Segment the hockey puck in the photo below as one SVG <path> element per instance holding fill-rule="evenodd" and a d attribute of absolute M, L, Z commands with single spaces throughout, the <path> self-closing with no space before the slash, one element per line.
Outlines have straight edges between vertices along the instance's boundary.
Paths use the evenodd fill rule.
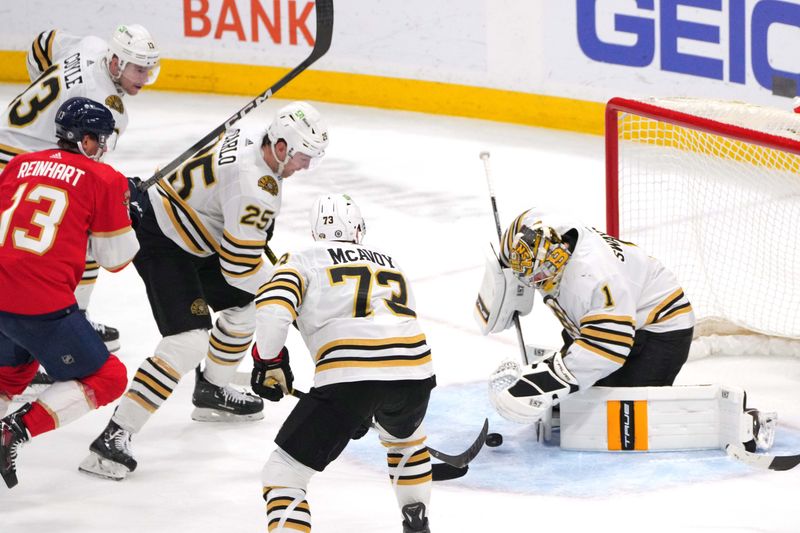
<path fill-rule="evenodd" d="M 503 442 L 503 438 L 501 434 L 497 433 L 489 433 L 486 438 L 485 444 L 489 447 L 496 447 L 500 446 Z"/>

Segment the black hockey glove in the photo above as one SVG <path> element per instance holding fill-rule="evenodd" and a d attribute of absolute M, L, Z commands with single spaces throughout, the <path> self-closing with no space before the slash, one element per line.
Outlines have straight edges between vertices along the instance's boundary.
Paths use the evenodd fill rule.
<path fill-rule="evenodd" d="M 139 186 L 142 181 L 139 177 L 127 177 L 130 196 L 129 203 L 129 212 L 132 226 L 135 230 L 140 223 L 145 213 L 151 208 L 148 192 L 140 190 Z"/>
<path fill-rule="evenodd" d="M 290 394 L 293 390 L 293 374 L 290 367 L 288 350 L 285 346 L 276 357 L 266 360 L 260 358 L 255 342 L 252 347 L 253 367 L 251 375 L 251 387 L 257 395 L 270 401 L 277 402 L 286 394 Z"/>

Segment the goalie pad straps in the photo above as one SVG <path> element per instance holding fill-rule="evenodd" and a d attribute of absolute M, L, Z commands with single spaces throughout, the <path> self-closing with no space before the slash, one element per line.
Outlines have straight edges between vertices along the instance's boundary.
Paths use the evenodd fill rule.
<path fill-rule="evenodd" d="M 486 255 L 485 270 L 483 279 L 476 302 L 474 310 L 474 317 L 483 335 L 500 332 L 511 327 L 515 313 L 524 316 L 532 310 L 534 290 L 520 282 L 509 268 L 503 268 L 491 246 Z"/>

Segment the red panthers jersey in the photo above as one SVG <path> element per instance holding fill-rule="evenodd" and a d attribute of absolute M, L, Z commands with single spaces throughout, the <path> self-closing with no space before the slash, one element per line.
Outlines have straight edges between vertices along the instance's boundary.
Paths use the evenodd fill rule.
<path fill-rule="evenodd" d="M 75 153 L 54 149 L 20 155 L 12 159 L 0 175 L 0 311 L 26 315 L 44 314 L 65 308 L 75 303 L 74 291 L 82 276 L 88 244 L 100 265 L 110 270 L 119 270 L 129 262 L 138 250 L 138 243 L 131 227 L 128 209 L 129 192 L 126 178 L 111 167 Z"/>

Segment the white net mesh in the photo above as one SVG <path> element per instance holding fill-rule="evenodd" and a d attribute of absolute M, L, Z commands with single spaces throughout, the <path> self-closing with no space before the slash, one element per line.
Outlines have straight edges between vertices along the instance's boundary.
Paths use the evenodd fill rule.
<path fill-rule="evenodd" d="M 713 336 L 693 349 L 695 356 L 721 350 L 720 341 L 727 352 L 759 352 L 800 354 L 800 342 L 787 341 L 800 338 L 800 157 L 785 148 L 795 146 L 800 153 L 800 115 L 741 103 L 683 99 L 645 100 L 650 105 L 699 117 L 683 123 L 642 116 L 634 112 L 618 113 L 618 141 L 619 237 L 637 243 L 677 274 L 699 318 L 698 335 Z M 743 138 L 702 118 L 755 131 Z"/>

